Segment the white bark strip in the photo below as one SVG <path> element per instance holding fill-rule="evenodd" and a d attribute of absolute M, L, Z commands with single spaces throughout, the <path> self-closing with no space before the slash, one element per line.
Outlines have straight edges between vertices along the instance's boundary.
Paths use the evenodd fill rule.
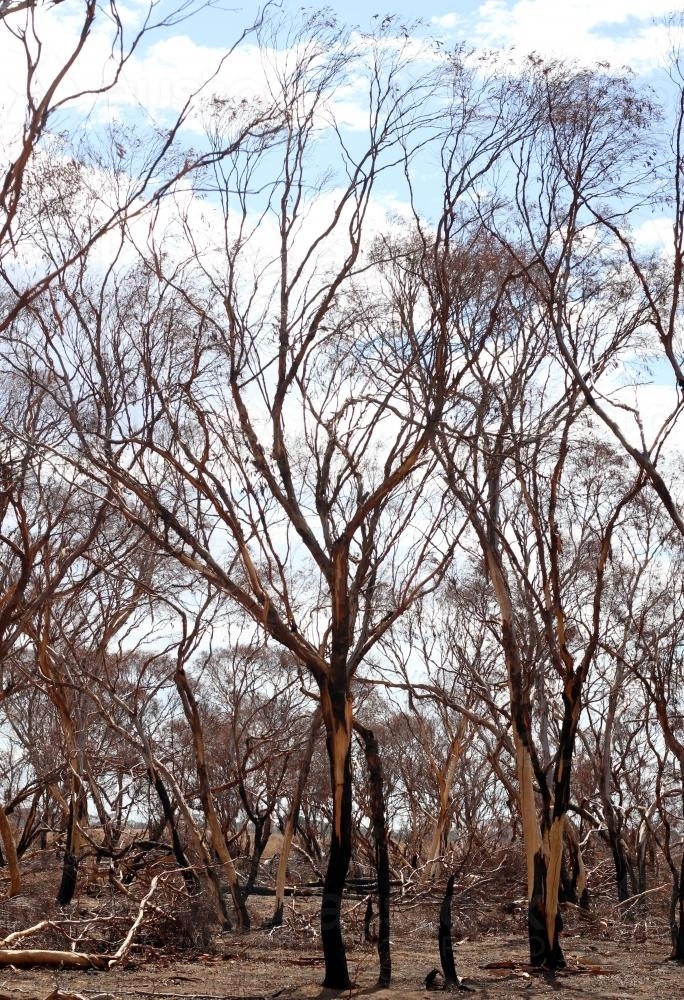
<path fill-rule="evenodd" d="M 563 852 L 563 840 L 565 825 L 564 816 L 554 818 L 550 831 L 549 842 L 549 856 L 547 868 L 546 887 L 546 926 L 549 945 L 553 949 L 556 919 Z"/>
<path fill-rule="evenodd" d="M 514 726 L 514 742 L 515 746 L 519 787 L 520 806 L 527 871 L 528 901 L 532 899 L 534 887 L 535 863 L 535 856 L 542 848 L 541 839 L 535 801 L 533 767 L 529 752 L 522 742 Z"/>
<path fill-rule="evenodd" d="M 21 874 L 13 832 L 5 811 L 4 806 L 0 803 L 0 834 L 5 850 L 5 855 L 10 876 L 10 884 L 9 897 L 17 896 L 21 891 Z"/>

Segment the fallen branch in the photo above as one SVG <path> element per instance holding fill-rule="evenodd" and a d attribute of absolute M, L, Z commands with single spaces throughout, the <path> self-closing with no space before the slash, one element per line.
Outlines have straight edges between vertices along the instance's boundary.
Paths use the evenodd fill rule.
<path fill-rule="evenodd" d="M 54 968 L 110 969 L 124 960 L 131 948 L 135 934 L 144 918 L 147 905 L 155 892 L 160 875 L 156 875 L 152 880 L 149 891 L 140 902 L 137 915 L 121 945 L 111 956 L 94 953 L 45 949 L 26 949 L 0 948 L 0 966 L 7 965 L 26 967 L 39 965 Z M 10 939 L 16 940 L 18 936 L 26 936 L 27 932 L 41 929 L 41 923 L 23 932 L 16 932 L 4 939 L 3 945 Z M 42 926 L 49 926 L 51 921 L 43 921 Z"/>
<path fill-rule="evenodd" d="M 615 909 L 625 909 L 627 910 L 646 896 L 666 890 L 671 890 L 671 883 L 665 883 L 661 885 L 651 888 L 630 896 L 626 899 L 615 904 Z"/>
<path fill-rule="evenodd" d="M 6 948 L 17 940 L 31 935 L 47 928 L 54 928 L 55 924 L 50 920 L 46 919 L 30 927 L 10 933 L 5 938 L 0 941 L 0 948 Z"/>

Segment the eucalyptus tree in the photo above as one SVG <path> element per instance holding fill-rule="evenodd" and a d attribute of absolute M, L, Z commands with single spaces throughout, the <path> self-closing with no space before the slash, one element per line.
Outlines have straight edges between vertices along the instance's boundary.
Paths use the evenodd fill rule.
<path fill-rule="evenodd" d="M 280 802 L 291 790 L 294 779 L 292 764 L 305 740 L 311 714 L 308 698 L 303 695 L 295 661 L 281 650 L 264 644 L 262 635 L 258 631 L 250 644 L 214 649 L 195 659 L 192 670 L 197 676 L 198 699 L 211 724 L 204 727 L 210 732 L 211 749 L 208 754 L 217 809 L 228 799 L 231 805 L 222 811 L 235 839 L 245 831 L 249 856 L 244 892 L 247 896 L 256 885 L 260 861 L 276 821 L 280 822 Z"/>
<path fill-rule="evenodd" d="M 68 603 L 101 572 L 94 550 L 100 543 L 111 511 L 106 488 L 83 490 L 83 481 L 54 458 L 54 450 L 65 441 L 65 425 L 40 387 L 26 383 L 5 370 L 0 376 L 0 465 L 3 485 L 0 497 L 0 660 L 3 677 L 3 701 L 27 685 L 26 664 L 33 663 L 35 680 L 37 623 L 49 619 L 56 609 Z M 20 874 L 12 832 L 0 805 L 0 828 L 11 873 L 11 893 L 19 892 Z M 62 719 L 66 726 L 71 715 L 66 710 Z"/>
<path fill-rule="evenodd" d="M 49 297 L 35 303 L 29 323 L 13 328 L 18 357 L 37 356 L 37 377 L 73 421 L 76 465 L 114 490 L 119 508 L 163 550 L 209 582 L 294 656 L 315 682 L 326 729 L 333 801 L 332 839 L 320 921 L 328 986 L 344 987 L 349 980 L 340 924 L 341 895 L 351 851 L 351 681 L 365 655 L 419 594 L 439 582 L 451 555 L 445 531 L 450 504 L 433 486 L 429 447 L 453 375 L 440 334 L 403 328 L 381 288 L 364 273 L 362 248 L 373 189 L 386 166 L 405 161 L 419 129 L 429 125 L 423 85 L 400 87 L 401 49 L 349 36 L 319 15 L 276 48 L 276 36 L 261 35 L 263 60 L 270 63 L 268 126 L 259 127 L 265 113 L 219 98 L 208 108 L 210 155 L 216 171 L 201 176 L 208 227 L 203 235 L 196 200 L 170 222 L 162 204 L 136 266 L 112 266 L 99 281 L 83 266 L 65 271 Z M 362 76 L 368 85 L 369 134 L 348 144 L 334 121 L 333 91 Z M 417 415 L 410 405 L 414 364 L 433 381 L 427 415 Z M 316 144 L 326 142 L 340 168 L 324 190 L 313 159 Z M 245 114 L 257 122 L 250 131 L 242 124 Z M 175 187 L 176 208 L 183 208 L 181 190 Z"/>
<path fill-rule="evenodd" d="M 674 471 L 677 463 L 668 460 L 681 408 L 681 351 L 677 341 L 681 260 L 681 100 L 675 116 L 671 149 L 663 141 L 663 111 L 651 94 L 637 92 L 630 78 L 599 69 L 572 69 L 557 63 L 533 60 L 532 77 L 541 102 L 537 128 L 511 151 L 513 209 L 491 204 L 483 214 L 483 223 L 528 280 L 540 313 L 552 334 L 558 361 L 576 391 L 624 453 L 628 454 L 680 533 L 684 530 Z M 674 220 L 672 253 L 657 253 L 645 244 L 640 230 L 644 209 L 669 206 Z M 674 385 L 661 385 L 658 403 L 643 403 L 653 369 L 662 380 L 663 359 L 670 365 Z M 673 79 L 679 74 L 675 58 Z"/>
<path fill-rule="evenodd" d="M 602 596 L 613 534 L 624 520 L 624 510 L 644 484 L 641 479 L 621 481 L 619 461 L 612 456 L 613 474 L 610 487 L 592 471 L 594 462 L 612 461 L 602 445 L 583 441 L 579 423 L 584 405 L 576 390 L 562 379 L 559 386 L 545 369 L 549 345 L 542 327 L 530 332 L 526 325 L 517 328 L 518 338 L 513 342 L 510 328 L 503 333 L 512 348 L 494 353 L 482 380 L 482 408 L 469 450 L 454 448 L 447 430 L 439 444 L 448 484 L 468 512 L 500 612 L 499 639 L 508 674 L 511 719 L 517 764 L 519 796 L 528 874 L 530 955 L 533 964 L 555 967 L 564 963 L 559 937 L 558 897 L 568 808 L 570 804 L 572 760 L 585 683 L 603 631 Z M 536 809 L 535 784 L 541 794 L 541 810 Z"/>
<path fill-rule="evenodd" d="M 619 461 L 597 441 L 594 445 L 584 414 L 587 404 L 572 372 L 564 371 L 543 296 L 545 272 L 540 276 L 518 247 L 516 215 L 505 215 L 506 232 L 492 232 L 491 215 L 505 204 L 495 190 L 489 203 L 482 206 L 479 223 L 454 213 L 431 231 L 419 225 L 419 238 L 432 248 L 432 268 L 411 267 L 412 280 L 427 289 L 448 321 L 451 354 L 470 359 L 466 375 L 444 413 L 436 444 L 448 491 L 457 499 L 472 528 L 499 613 L 498 638 L 506 665 L 528 875 L 530 954 L 534 964 L 554 967 L 564 962 L 559 937 L 558 895 L 571 785 L 572 756 L 582 704 L 583 685 L 597 650 L 603 624 L 601 603 L 611 538 L 644 481 L 614 478 L 610 492 L 600 476 L 580 477 L 589 454 L 619 470 Z M 635 282 L 628 283 L 610 254 L 589 246 L 566 277 L 563 319 L 572 325 L 583 365 L 599 346 L 605 350 L 591 377 L 599 378 L 615 352 L 633 343 L 644 316 Z M 512 160 L 528 148 L 537 156 L 535 124 L 509 146 Z M 413 314 L 416 299 L 404 294 L 405 310 Z M 556 733 L 551 705 L 561 702 Z M 538 724 L 533 721 L 534 698 L 539 702 Z M 536 809 L 535 784 L 541 794 L 541 810 Z M 535 93 L 534 71 L 528 80 Z"/>

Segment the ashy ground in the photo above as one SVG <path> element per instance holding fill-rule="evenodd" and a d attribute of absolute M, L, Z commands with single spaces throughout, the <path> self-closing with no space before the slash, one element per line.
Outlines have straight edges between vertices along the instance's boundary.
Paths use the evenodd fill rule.
<path fill-rule="evenodd" d="M 355 988 L 340 994 L 321 988 L 322 972 L 321 954 L 315 930 L 315 915 L 300 903 L 291 909 L 283 928 L 273 931 L 258 930 L 246 935 L 225 934 L 218 937 L 209 950 L 192 954 L 159 950 L 140 944 L 125 967 L 105 972 L 69 972 L 4 968 L 0 972 L 0 1000 L 17 997 L 26 1000 L 64 1000 L 75 997 L 90 1000 L 135 1000 L 139 998 L 210 1000 L 277 998 L 281 1000 L 326 1000 L 335 996 L 372 997 L 376 1000 L 424 1000 L 441 995 L 425 989 L 425 976 L 439 965 L 433 909 L 428 905 L 398 912 L 393 939 L 393 984 L 390 990 L 377 990 L 377 956 L 373 945 L 360 943 L 359 925 L 353 913 L 347 923 L 350 968 Z M 458 940 L 455 951 L 458 973 L 474 998 L 550 997 L 554 994 L 600 1000 L 665 1000 L 684 995 L 684 966 L 667 960 L 669 949 L 666 929 L 662 924 L 609 926 L 606 921 L 574 914 L 567 915 L 564 946 L 569 969 L 555 976 L 533 973 L 529 968 L 521 915 L 502 917 L 500 932 L 465 935 Z"/>

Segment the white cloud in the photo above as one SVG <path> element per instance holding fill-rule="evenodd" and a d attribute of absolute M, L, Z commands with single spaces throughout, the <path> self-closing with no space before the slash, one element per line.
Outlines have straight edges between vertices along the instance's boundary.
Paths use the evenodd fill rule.
<path fill-rule="evenodd" d="M 616 67 L 627 65 L 642 73 L 663 65 L 671 39 L 668 29 L 662 22 L 673 10 L 672 0 L 577 0 L 516 0 L 487 0 L 470 13 L 465 39 L 479 47 L 502 49 L 514 47 L 524 55 L 532 52 L 579 60 L 586 63 L 607 62 Z M 463 31 L 463 19 L 455 12 L 431 19 L 441 29 Z"/>
<path fill-rule="evenodd" d="M 454 29 L 462 23 L 462 18 L 454 12 L 453 12 L 440 16 L 433 16 L 430 23 L 440 28 L 447 30 Z"/>
<path fill-rule="evenodd" d="M 663 251 L 671 255 L 673 248 L 673 217 L 663 217 L 647 219 L 634 230 L 634 242 L 639 249 Z"/>

